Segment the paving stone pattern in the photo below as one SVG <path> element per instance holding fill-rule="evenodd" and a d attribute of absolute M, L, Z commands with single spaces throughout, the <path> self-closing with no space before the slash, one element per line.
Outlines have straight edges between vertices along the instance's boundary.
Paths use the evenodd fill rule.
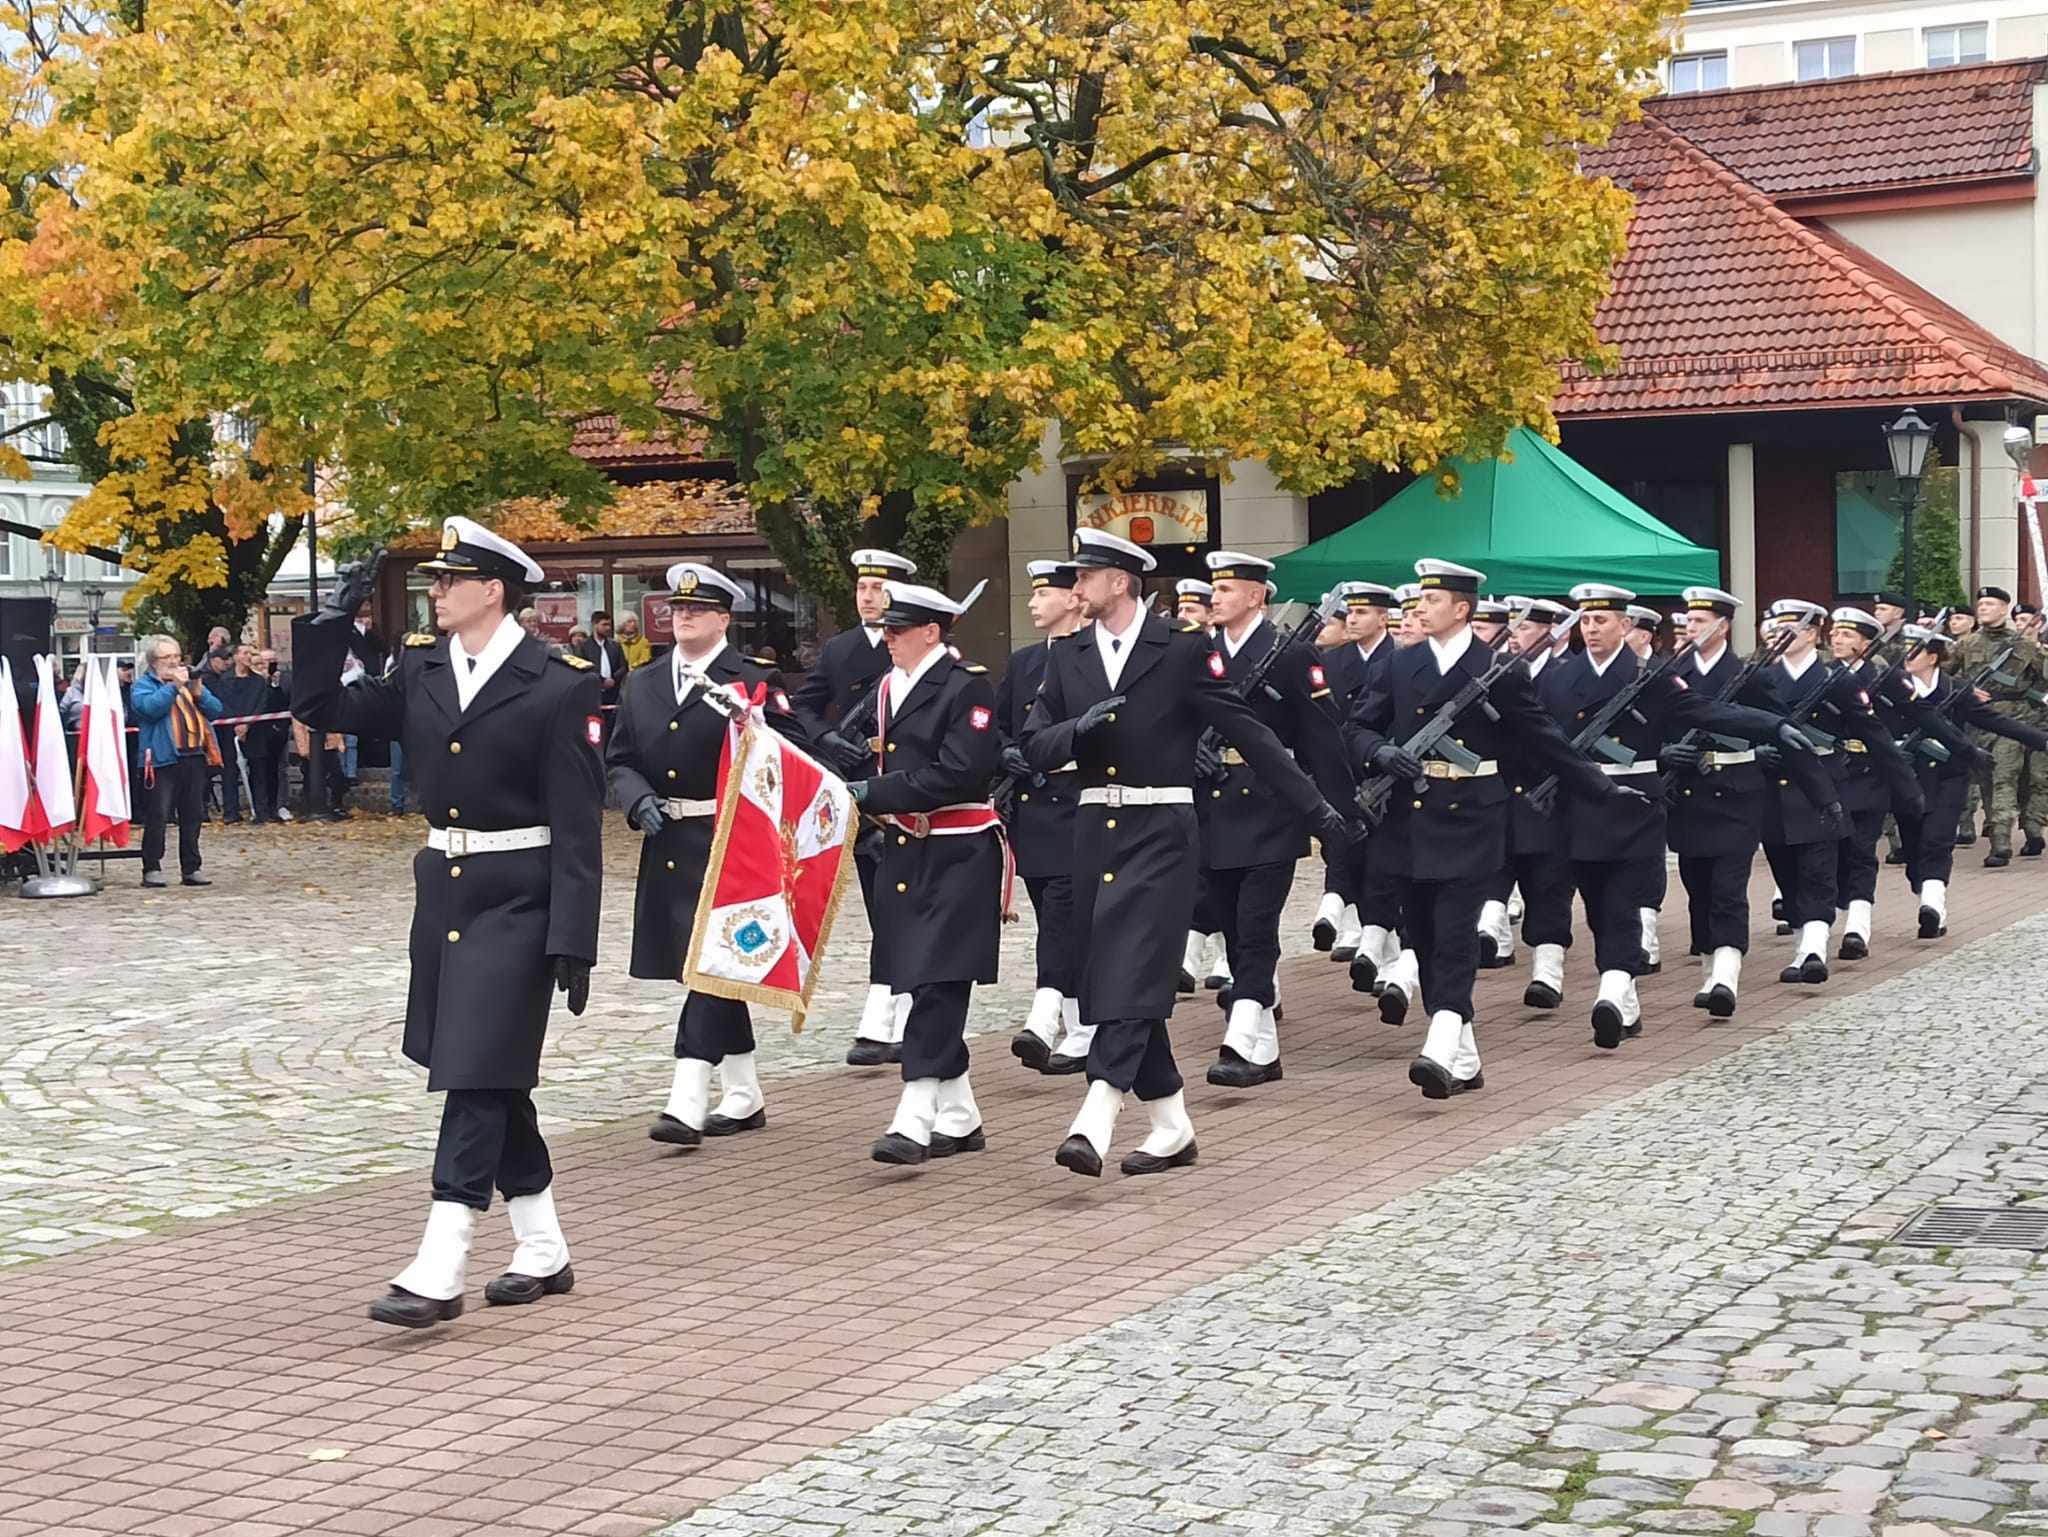
<path fill-rule="evenodd" d="M 1279 1254 L 1023 1362 L 703 1507 L 668 1531 L 736 1537 L 1166 1533 L 1409 1534 L 1449 1537 L 1499 1530 L 1849 1537 L 2048 1532 L 2048 1266 L 2031 1252 L 1900 1249 L 1889 1236 L 1926 1202 L 2029 1203 L 2048 1193 L 2048 1093 L 2034 1088 L 2048 1027 L 2023 1001 L 2048 990 L 2048 920 L 2034 918 L 1852 998 L 1821 1001 L 1774 1035 L 1530 1139 Z"/>
<path fill-rule="evenodd" d="M 348 824 L 205 830 L 202 848 L 213 887 L 142 892 L 135 862 L 110 862 L 107 892 L 93 899 L 33 904 L 0 895 L 0 1267 L 429 1165 L 441 1101 L 400 1051 L 412 892 L 409 862 L 425 831 L 422 819 L 360 815 Z M 555 1010 L 537 1100 L 549 1137 L 655 1111 L 667 1092 L 680 987 L 626 977 L 637 838 L 608 815 L 605 905 L 591 1006 L 580 1020 Z M 835 926 L 805 1031 L 792 1035 L 782 1014 L 759 1014 L 760 1074 L 769 1083 L 841 1061 L 865 997 L 869 931 L 855 891 Z M 1033 989 L 1034 922 L 1020 887 L 1020 921 L 1004 931 L 1001 982 L 977 991 L 971 1030 L 1007 1034 L 1020 1023 Z M 1321 866 L 1304 861 L 1286 919 L 1289 942 L 1302 948 L 1321 885 Z"/>

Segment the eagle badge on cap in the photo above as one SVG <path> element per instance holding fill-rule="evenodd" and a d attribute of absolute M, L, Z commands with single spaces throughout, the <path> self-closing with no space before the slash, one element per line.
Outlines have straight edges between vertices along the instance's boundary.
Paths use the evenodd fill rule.
<path fill-rule="evenodd" d="M 687 593 L 694 592 L 698 586 L 698 575 L 693 571 L 686 571 L 682 576 L 675 589 L 679 593 Z"/>
<path fill-rule="evenodd" d="M 444 524 L 440 546 L 441 552 L 446 553 L 455 550 L 459 541 L 458 529 L 451 523 Z"/>

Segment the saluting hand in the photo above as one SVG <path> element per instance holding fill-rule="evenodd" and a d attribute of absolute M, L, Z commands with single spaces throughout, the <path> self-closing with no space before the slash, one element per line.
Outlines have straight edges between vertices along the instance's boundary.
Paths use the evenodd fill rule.
<path fill-rule="evenodd" d="M 572 1016 L 582 1016 L 587 1004 L 592 963 L 575 957 L 557 956 L 552 958 L 553 977 L 557 990 L 567 995 L 567 1006 Z"/>

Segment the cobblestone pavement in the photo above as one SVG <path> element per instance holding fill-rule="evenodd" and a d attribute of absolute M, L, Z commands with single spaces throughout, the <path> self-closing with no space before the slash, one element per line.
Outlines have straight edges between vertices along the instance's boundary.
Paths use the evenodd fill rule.
<path fill-rule="evenodd" d="M 2048 1189 L 2048 1093 L 2029 1087 L 2048 1044 L 2048 1023 L 2022 1005 L 2048 991 L 2048 919 L 2034 918 L 1853 998 L 1820 1002 L 1772 1036 L 1513 1147 L 1276 1255 L 995 1374 L 702 1508 L 668 1531 L 734 1537 L 1164 1533 L 1406 1534 L 1449 1537 L 1514 1527 L 1564 1537 L 1599 1531 L 1813 1537 L 1931 1537 L 1943 1531 L 2043 1532 L 2048 1520 L 2048 1261 L 2027 1250 L 1901 1249 L 1889 1235 L 1929 1200 L 2039 1208 Z"/>
<path fill-rule="evenodd" d="M 98 898 L 33 904 L 0 897 L 0 1266 L 85 1248 L 160 1227 L 427 1166 L 441 1103 L 399 1051 L 412 891 L 408 859 L 423 835 L 424 821 L 360 814 L 349 824 L 206 830 L 203 847 L 213 887 L 142 892 L 135 862 L 110 862 L 107 892 Z M 605 913 L 591 1007 L 580 1020 L 556 1010 L 537 1097 L 548 1136 L 647 1113 L 666 1095 L 679 988 L 626 977 L 637 839 L 608 815 Z M 866 983 L 867 925 L 855 890 L 834 929 L 806 1030 L 793 1036 L 779 1014 L 757 1019 L 761 1075 L 771 1081 L 841 1061 L 858 1017 Z M 1035 927 L 1020 889 L 1020 922 L 1004 931 L 1001 982 L 977 991 L 971 1030 L 1013 1031 L 1030 1001 Z M 1304 861 L 1285 933 L 1304 947 L 1322 872 Z"/>

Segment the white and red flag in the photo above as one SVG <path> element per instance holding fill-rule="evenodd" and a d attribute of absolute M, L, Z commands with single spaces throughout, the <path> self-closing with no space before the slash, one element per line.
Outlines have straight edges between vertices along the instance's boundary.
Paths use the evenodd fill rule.
<path fill-rule="evenodd" d="M 794 1027 L 800 1030 L 816 980 L 818 959 L 826 944 L 852 864 L 855 808 L 844 782 L 788 742 L 761 719 L 757 701 L 734 685 L 709 703 L 728 715 L 728 735 L 721 755 L 717 822 L 681 980 L 708 994 L 790 1010 Z"/>
<path fill-rule="evenodd" d="M 87 842 L 102 840 L 116 848 L 127 847 L 132 819 L 132 795 L 125 749 L 125 725 L 117 679 L 88 657 L 85 668 L 86 695 L 79 752 L 81 832 Z"/>
<path fill-rule="evenodd" d="M 34 660 L 38 686 L 32 745 L 32 767 L 35 796 L 46 824 L 45 833 L 35 841 L 47 845 L 69 831 L 77 819 L 71 769 L 54 680 L 54 657 L 38 655 Z"/>
<path fill-rule="evenodd" d="M 5 658 L 0 658 L 0 852 L 12 853 L 32 842 L 40 842 L 48 830 L 34 793 L 32 776 L 11 667 Z"/>

